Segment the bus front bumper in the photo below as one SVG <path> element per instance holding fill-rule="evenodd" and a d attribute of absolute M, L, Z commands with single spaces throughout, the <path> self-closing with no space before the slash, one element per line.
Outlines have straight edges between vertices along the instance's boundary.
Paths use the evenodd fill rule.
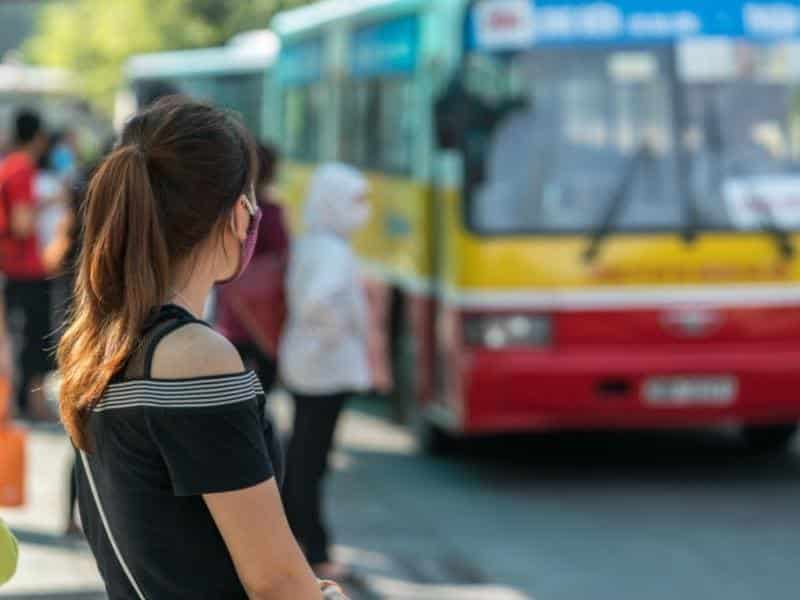
<path fill-rule="evenodd" d="M 461 366 L 461 384 L 463 404 L 460 408 L 460 428 L 465 433 L 483 433 L 569 429 L 667 428 L 697 427 L 730 424 L 776 424 L 800 421 L 800 349 L 772 347 L 673 349 L 654 350 L 652 346 L 640 348 L 627 346 L 563 351 L 529 350 L 476 350 L 467 353 Z"/>

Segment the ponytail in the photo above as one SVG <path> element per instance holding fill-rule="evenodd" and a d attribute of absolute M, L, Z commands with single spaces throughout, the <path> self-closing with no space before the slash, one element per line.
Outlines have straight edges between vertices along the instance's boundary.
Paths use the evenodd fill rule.
<path fill-rule="evenodd" d="M 89 451 L 88 418 L 111 380 L 123 371 L 131 356 L 138 350 L 145 322 L 168 298 L 177 272 L 228 220 L 237 200 L 253 184 L 253 143 L 243 126 L 227 113 L 182 97 L 166 98 L 134 116 L 123 129 L 119 147 L 101 165 L 90 182 L 84 209 L 83 246 L 79 255 L 72 315 L 56 352 L 62 379 L 60 402 L 61 417 L 76 447 Z"/>
<path fill-rule="evenodd" d="M 89 413 L 111 380 L 123 367 L 137 347 L 144 324 L 154 308 L 165 302 L 170 280 L 170 259 L 162 222 L 143 152 L 134 144 L 118 149 L 104 162 L 93 177 L 88 189 L 83 238 L 85 242 L 81 252 L 75 290 L 74 316 L 58 347 L 58 362 L 62 378 L 60 400 L 61 417 L 76 447 L 88 450 L 90 445 L 86 428 Z"/>

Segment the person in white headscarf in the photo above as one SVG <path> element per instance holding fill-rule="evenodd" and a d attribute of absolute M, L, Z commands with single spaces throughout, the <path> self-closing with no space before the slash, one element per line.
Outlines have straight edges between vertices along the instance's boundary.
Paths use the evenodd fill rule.
<path fill-rule="evenodd" d="M 287 474 L 282 493 L 289 522 L 313 569 L 322 578 L 341 578 L 348 573 L 330 561 L 328 534 L 322 518 L 321 484 L 327 470 L 327 460 L 338 418 L 348 398 L 371 387 L 371 379 L 368 364 L 367 337 L 368 324 L 365 294 L 359 278 L 358 263 L 350 243 L 351 235 L 366 223 L 369 213 L 367 199 L 368 183 L 358 170 L 344 164 L 333 163 L 320 166 L 312 178 L 305 208 L 305 232 L 296 239 L 292 249 L 287 280 L 288 319 L 279 352 L 279 367 L 282 378 L 295 400 L 294 426 L 287 454 Z"/>

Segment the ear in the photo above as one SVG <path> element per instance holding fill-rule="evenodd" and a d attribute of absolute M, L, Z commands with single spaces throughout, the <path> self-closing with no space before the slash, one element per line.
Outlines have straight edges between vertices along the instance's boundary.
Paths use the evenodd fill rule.
<path fill-rule="evenodd" d="M 238 199 L 231 215 L 231 224 L 234 234 L 240 241 L 244 241 L 247 236 L 247 232 L 251 218 L 247 206 L 248 198 L 243 194 Z"/>

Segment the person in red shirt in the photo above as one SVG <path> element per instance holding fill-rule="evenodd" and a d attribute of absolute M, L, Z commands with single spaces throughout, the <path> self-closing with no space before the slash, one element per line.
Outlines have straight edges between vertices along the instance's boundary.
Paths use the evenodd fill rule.
<path fill-rule="evenodd" d="M 18 346 L 16 370 L 17 392 L 17 405 L 20 412 L 39 418 L 44 417 L 44 401 L 40 390 L 43 376 L 52 368 L 47 348 L 47 338 L 51 332 L 50 317 L 51 309 L 50 288 L 37 234 L 38 204 L 34 191 L 38 160 L 47 147 L 47 140 L 40 117 L 32 111 L 22 110 L 15 116 L 15 150 L 0 163 L 0 271 L 5 277 L 4 294 L 9 323 L 12 329 L 12 337 Z"/>

